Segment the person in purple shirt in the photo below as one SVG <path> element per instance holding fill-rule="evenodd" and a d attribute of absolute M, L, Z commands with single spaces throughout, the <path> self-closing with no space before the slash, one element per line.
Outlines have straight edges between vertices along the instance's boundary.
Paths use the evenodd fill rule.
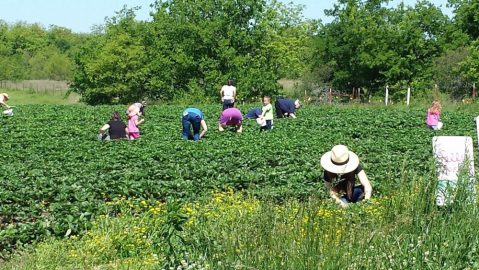
<path fill-rule="evenodd" d="M 282 118 L 287 117 L 296 118 L 295 111 L 300 107 L 300 103 L 299 100 L 286 99 L 282 98 L 278 98 L 275 103 L 275 109 L 277 117 L 278 118 Z"/>
<path fill-rule="evenodd" d="M 222 112 L 219 122 L 219 131 L 222 132 L 226 126 L 235 126 L 238 133 L 242 133 L 242 126 L 243 116 L 240 110 L 236 108 L 228 108 Z"/>

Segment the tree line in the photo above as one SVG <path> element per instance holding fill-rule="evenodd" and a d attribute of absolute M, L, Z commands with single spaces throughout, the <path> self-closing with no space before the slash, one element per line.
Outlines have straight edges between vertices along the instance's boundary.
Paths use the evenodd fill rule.
<path fill-rule="evenodd" d="M 270 0 L 196 0 L 156 0 L 152 5 L 151 20 L 137 21 L 135 14 L 136 8 L 124 8 L 88 34 L 76 34 L 65 28 L 54 26 L 48 28 L 20 23 L 9 25 L 0 21 L 0 80 L 33 79 L 53 79 L 70 80 L 72 90 L 81 94 L 84 101 L 90 104 L 123 103 L 145 98 L 156 100 L 184 100 L 200 102 L 217 99 L 219 88 L 229 79 L 235 80 L 241 99 L 252 99 L 265 94 L 272 95 L 282 92 L 278 80 L 283 78 L 298 79 L 306 93 L 329 87 L 345 92 L 357 87 L 372 96 L 381 93 L 386 85 L 394 89 L 404 89 L 408 86 L 426 92 L 435 88 L 456 98 L 470 95 L 471 87 L 479 78 L 479 0 L 448 0 L 454 14 L 451 19 L 438 7 L 427 1 L 418 1 L 415 6 L 398 5 L 394 7 L 387 6 L 389 0 L 339 0 L 324 13 L 332 18 L 330 24 L 304 18 L 302 6 Z"/>

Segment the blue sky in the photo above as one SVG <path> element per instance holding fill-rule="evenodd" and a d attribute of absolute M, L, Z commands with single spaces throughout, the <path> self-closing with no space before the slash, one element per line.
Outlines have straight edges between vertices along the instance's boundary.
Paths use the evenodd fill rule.
<path fill-rule="evenodd" d="M 76 32 L 90 32 L 92 26 L 104 23 L 104 18 L 112 16 L 125 5 L 129 7 L 140 6 L 143 8 L 137 14 L 138 18 L 143 20 L 148 19 L 150 10 L 149 5 L 155 0 L 0 0 L 0 19 L 10 23 L 21 21 L 25 21 L 29 23 L 39 23 L 45 26 L 53 25 L 52 24 L 69 28 Z M 324 10 L 332 7 L 336 0 L 292 0 L 293 3 L 305 5 L 305 9 L 304 14 L 306 18 L 322 19 L 325 22 L 331 21 L 324 16 Z M 447 0 L 431 0 L 431 2 L 438 6 L 446 7 Z M 408 5 L 414 5 L 417 1 L 407 0 L 403 2 Z M 396 5 L 402 0 L 393 0 L 390 5 Z M 446 14 L 451 15 L 449 10 L 446 9 Z M 292 2 L 289 0 L 281 0 L 284 2 Z"/>

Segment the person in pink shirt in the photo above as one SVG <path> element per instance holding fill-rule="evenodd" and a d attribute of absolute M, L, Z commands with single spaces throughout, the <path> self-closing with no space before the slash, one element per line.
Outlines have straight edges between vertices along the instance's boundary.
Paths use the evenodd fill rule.
<path fill-rule="evenodd" d="M 140 131 L 138 127 L 138 125 L 139 125 L 144 122 L 144 118 L 140 120 L 138 114 L 133 114 L 135 115 L 128 116 L 128 137 L 131 141 L 140 137 Z"/>
<path fill-rule="evenodd" d="M 441 106 L 440 102 L 436 100 L 432 104 L 432 106 L 428 109 L 427 114 L 426 123 L 428 127 L 434 130 L 439 130 L 442 128 L 443 124 L 441 121 L 440 123 Z"/>
<path fill-rule="evenodd" d="M 243 116 L 240 110 L 236 108 L 228 108 L 223 111 L 220 118 L 219 125 L 219 131 L 224 131 L 225 126 L 235 126 L 238 133 L 242 133 L 242 126 Z"/>

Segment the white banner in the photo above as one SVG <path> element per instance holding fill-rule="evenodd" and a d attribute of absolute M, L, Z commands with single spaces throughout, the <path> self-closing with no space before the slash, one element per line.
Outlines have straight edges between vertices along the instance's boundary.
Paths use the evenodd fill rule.
<path fill-rule="evenodd" d="M 458 179 L 460 173 L 467 173 L 470 180 L 468 188 L 471 193 L 471 196 L 475 196 L 475 192 L 474 181 L 475 183 L 474 172 L 473 141 L 471 137 L 459 136 L 437 136 L 432 139 L 434 159 L 436 159 L 438 178 L 439 181 L 436 196 L 436 204 L 439 206 L 443 206 L 451 203 L 454 199 L 454 192 L 455 192 Z"/>

